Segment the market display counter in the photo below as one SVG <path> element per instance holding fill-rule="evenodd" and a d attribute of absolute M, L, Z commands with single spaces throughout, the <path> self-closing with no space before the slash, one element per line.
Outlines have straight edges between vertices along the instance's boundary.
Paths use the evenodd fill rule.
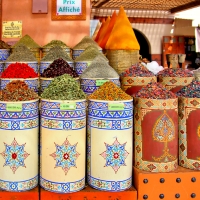
<path fill-rule="evenodd" d="M 12 192 L 4 191 L 0 190 L 0 200 L 39 200 L 39 186 L 38 186 L 33 189 L 28 191 L 22 192 Z"/>
<path fill-rule="evenodd" d="M 137 169 L 134 167 L 133 169 L 134 185 L 137 190 L 138 194 L 138 200 L 148 199 L 149 200 L 157 200 L 161 199 L 172 200 L 178 199 L 183 200 L 196 199 L 200 199 L 200 192 L 199 188 L 200 182 L 200 171 L 196 171 L 184 168 L 179 166 L 178 169 L 173 172 L 167 173 L 155 173 L 144 171 Z"/>
<path fill-rule="evenodd" d="M 125 191 L 119 192 L 108 192 L 96 190 L 90 187 L 91 186 L 86 186 L 84 189 L 78 192 L 65 194 L 60 194 L 49 192 L 41 188 L 40 191 L 40 199 L 43 200 L 137 200 L 137 192 L 135 188 L 133 187 Z"/>

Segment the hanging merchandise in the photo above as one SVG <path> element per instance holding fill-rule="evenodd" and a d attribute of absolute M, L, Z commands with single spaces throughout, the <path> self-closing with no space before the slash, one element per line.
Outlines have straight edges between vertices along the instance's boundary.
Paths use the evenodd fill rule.
<path fill-rule="evenodd" d="M 95 47 L 101 52 L 102 52 L 102 48 L 98 46 L 98 45 L 91 37 L 87 36 L 85 36 L 80 42 L 73 47 L 72 56 L 73 59 L 75 60 L 87 47 L 91 46 Z"/>
<path fill-rule="evenodd" d="M 9 83 L 14 80 L 21 80 L 25 82 L 28 86 L 28 87 L 32 89 L 36 92 L 38 92 L 38 87 L 39 83 L 38 78 L 38 74 L 34 71 L 35 70 L 28 65 L 29 64 L 23 63 L 16 63 L 18 62 L 11 64 L 5 69 L 1 75 L 1 89 L 4 89 L 8 83 Z"/>
<path fill-rule="evenodd" d="M 46 68 L 41 75 L 40 80 L 40 92 L 43 92 L 46 87 L 48 87 L 48 86 L 54 78 L 60 76 L 64 74 L 69 74 L 71 77 L 76 78 L 76 79 L 79 83 L 79 77 L 78 75 L 73 68 L 71 68 L 67 62 L 61 58 L 54 60 L 52 64 L 48 65 L 50 66 Z"/>
<path fill-rule="evenodd" d="M 190 71 L 179 68 L 177 69 L 173 69 L 169 68 L 171 69 L 165 69 L 157 74 L 158 78 L 158 81 L 165 87 L 169 90 L 173 92 L 177 92 L 178 91 L 184 86 L 189 84 L 194 80 L 194 76 L 193 75 Z"/>
<path fill-rule="evenodd" d="M 52 192 L 63 193 L 67 193 L 79 191 L 85 187 L 86 145 L 86 96 L 76 81 L 70 76 L 66 74 L 56 77 L 44 91 L 41 96 L 41 145 L 40 166 L 41 170 L 40 183 L 41 187 Z"/>
<path fill-rule="evenodd" d="M 90 46 L 86 48 L 75 60 L 75 69 L 77 73 L 77 74 L 81 75 L 84 71 L 91 63 L 95 58 L 97 56 L 102 57 L 107 63 L 108 61 L 108 60 L 97 48 L 93 46 Z"/>
<path fill-rule="evenodd" d="M 38 136 L 39 131 L 38 126 L 39 122 L 38 103 L 38 96 L 33 90 L 29 89 L 27 85 L 22 81 L 13 81 L 8 84 L 5 89 L 0 91 L 0 157 L 1 157 L 0 162 L 0 189 L 3 190 L 15 192 L 20 192 L 30 190 L 34 188 L 38 185 Z"/>
<path fill-rule="evenodd" d="M 120 87 L 119 75 L 118 74 L 105 60 L 102 56 L 98 55 L 92 62 L 89 67 L 85 70 L 84 71 L 80 77 L 81 87 L 84 92 L 89 95 L 90 94 L 91 94 L 107 81 L 111 81 Z"/>
<path fill-rule="evenodd" d="M 12 54 L 9 56 L 5 62 L 5 70 L 10 64 L 18 62 L 27 63 L 30 67 L 34 69 L 37 74 L 38 72 L 38 62 L 37 60 L 32 53 L 25 45 L 21 44 L 19 45 L 14 49 L 13 50 Z"/>
<path fill-rule="evenodd" d="M 132 98 L 124 92 L 112 82 L 106 82 L 101 86 L 92 94 L 88 96 L 89 102 L 88 106 L 87 139 L 87 168 L 88 184 L 95 189 L 109 191 L 122 191 L 131 187 L 132 183 L 132 170 L 133 132 L 133 102 Z"/>
<path fill-rule="evenodd" d="M 140 63 L 133 64 L 130 68 L 125 71 L 120 75 L 122 84 L 122 89 L 128 94 L 132 96 L 144 86 L 153 81 L 156 82 L 157 82 L 157 77 L 145 67 L 144 66 L 139 64 Z"/>
<path fill-rule="evenodd" d="M 135 157 L 134 166 L 141 170 L 152 172 L 169 172 L 177 169 L 178 163 L 178 100 L 175 94 L 169 91 L 160 84 L 158 83 L 150 83 L 145 86 L 139 91 L 135 94 L 134 103 L 134 138 L 135 143 L 134 147 Z"/>
<path fill-rule="evenodd" d="M 74 68 L 74 62 L 72 58 L 71 59 L 67 52 L 63 50 L 64 49 L 59 46 L 54 46 L 56 47 L 52 47 L 45 56 L 41 59 L 40 66 L 40 74 L 42 74 L 44 70 L 45 69 L 55 60 L 59 58 L 61 58 L 67 62 L 70 66 L 70 67 Z"/>
<path fill-rule="evenodd" d="M 179 91 L 178 90 L 177 94 L 179 97 L 179 165 L 183 167 L 195 170 L 200 170 L 200 148 L 198 148 L 200 144 L 200 117 L 196 117 L 200 115 L 200 82 L 198 81 L 193 81 L 188 85 L 184 87 Z"/>

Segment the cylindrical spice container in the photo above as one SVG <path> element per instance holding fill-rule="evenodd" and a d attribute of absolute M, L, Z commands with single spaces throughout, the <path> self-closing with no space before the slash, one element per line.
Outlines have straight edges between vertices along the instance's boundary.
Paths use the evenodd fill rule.
<path fill-rule="evenodd" d="M 183 69 L 179 68 L 177 69 L 166 69 L 158 73 L 158 81 L 165 87 L 169 90 L 176 93 L 178 91 L 184 86 L 185 86 L 191 83 L 194 79 L 194 77 L 192 73 Z"/>
<path fill-rule="evenodd" d="M 31 100 L 27 101 L 19 101 L 15 102 L 11 101 L 0 101 L 0 172 L 0 189 L 15 192 L 19 192 L 29 190 L 37 186 L 38 182 L 38 133 L 39 131 L 38 126 L 39 122 L 38 115 L 38 100 Z M 14 88 L 14 84 L 10 83 L 10 87 L 12 88 L 12 91 L 7 90 L 4 95 L 4 90 L 2 94 L 3 98 L 8 98 L 12 96 L 12 92 L 14 89 L 13 98 L 23 99 L 28 97 L 24 94 L 30 95 L 28 98 L 32 97 L 31 95 L 37 96 L 35 92 L 33 95 L 31 91 L 27 93 L 27 85 L 25 89 L 23 86 L 25 92 L 21 91 L 18 94 Z"/>
<path fill-rule="evenodd" d="M 51 83 L 54 78 L 48 78 L 40 77 L 40 93 L 42 93 L 43 92 L 45 88 L 47 88 L 50 83 Z"/>
<path fill-rule="evenodd" d="M 0 62 L 0 74 L 3 72 L 4 68 L 4 62 Z"/>
<path fill-rule="evenodd" d="M 119 88 L 111 82 L 106 82 L 97 90 L 93 94 L 89 96 L 88 114 L 87 131 L 87 170 L 88 184 L 92 187 L 99 190 L 112 191 L 122 191 L 127 189 L 131 187 L 132 183 L 132 162 L 133 140 L 133 102 L 131 97 L 126 94 Z M 112 99 L 114 96 L 114 101 L 110 100 L 98 100 L 93 98 L 102 98 L 101 94 L 107 94 L 107 98 Z M 118 97 L 118 99 L 124 98 L 128 98 L 130 100 L 120 100 L 116 101 L 115 97 Z M 109 96 L 107 88 L 114 89 L 114 91 L 110 90 L 109 92 L 111 95 Z M 119 92 L 121 94 L 118 96 Z"/>
<path fill-rule="evenodd" d="M 0 49 L 0 61 L 4 61 L 9 57 L 10 53 L 10 48 L 6 49 Z"/>
<path fill-rule="evenodd" d="M 137 63 L 135 64 L 125 71 L 120 75 L 121 79 L 121 86 L 124 91 L 128 94 L 132 96 L 137 92 L 144 86 L 151 82 L 157 82 L 157 77 L 151 72 L 144 67 Z"/>
<path fill-rule="evenodd" d="M 1 78 L 1 90 L 5 88 L 7 84 L 13 81 L 19 80 L 23 81 L 27 84 L 30 89 L 32 89 L 37 93 L 38 93 L 39 83 L 39 78 L 29 78 L 25 79 L 19 78 Z"/>
<path fill-rule="evenodd" d="M 40 186 L 47 190 L 52 191 L 50 192 L 65 193 L 75 192 L 84 188 L 85 184 L 86 149 L 86 102 L 85 95 L 73 78 L 66 74 L 61 76 L 54 78 L 49 87 L 42 93 L 41 98 L 41 147 L 40 145 L 41 153 L 40 157 L 41 163 Z M 48 100 L 51 98 L 66 99 L 70 98 L 73 100 Z M 80 100 L 75 100 L 75 98 L 80 98 Z"/>
<path fill-rule="evenodd" d="M 135 154 L 134 165 L 135 167 L 141 170 L 152 172 L 169 172 L 177 169 L 178 163 L 178 100 L 175 94 L 160 86 L 156 83 L 151 83 L 142 88 L 136 95 L 134 99 L 134 149 Z"/>
<path fill-rule="evenodd" d="M 38 73 L 38 62 L 24 61 L 23 62 L 21 61 L 16 63 L 24 63 L 28 64 L 31 68 L 33 68 L 36 73 Z M 10 64 L 14 64 L 17 62 L 5 62 L 5 65 L 4 69 L 6 69 Z"/>
<path fill-rule="evenodd" d="M 200 143 L 200 118 L 198 117 L 200 114 L 200 83 L 199 81 L 195 81 L 193 82 L 187 86 L 183 87 L 177 94 L 179 97 L 179 165 L 186 168 L 194 170 L 200 170 L 200 147 L 199 149 Z"/>

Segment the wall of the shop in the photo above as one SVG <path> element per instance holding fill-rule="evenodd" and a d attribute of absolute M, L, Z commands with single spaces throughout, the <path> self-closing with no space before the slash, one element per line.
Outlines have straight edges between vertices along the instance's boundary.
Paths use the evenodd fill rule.
<path fill-rule="evenodd" d="M 47 43 L 54 39 L 58 39 L 64 41 L 68 46 L 72 47 L 76 44 L 85 36 L 90 34 L 90 0 L 86 0 L 86 20 L 68 21 L 70 20 L 60 21 L 51 21 L 51 0 L 48 1 L 48 14 L 32 14 L 32 0 L 16 0 L 18 1 L 10 0 L 2 0 L 2 21 L 18 21 L 18 20 L 22 21 L 23 29 L 23 36 L 26 34 L 30 35 L 38 44 L 42 46 Z M 7 39 L 1 38 L 6 42 L 10 41 L 14 41 L 14 39 Z"/>
<path fill-rule="evenodd" d="M 177 19 L 176 17 L 174 24 L 174 35 L 187 36 L 195 36 L 195 27 L 192 27 L 192 20 L 181 19 Z"/>

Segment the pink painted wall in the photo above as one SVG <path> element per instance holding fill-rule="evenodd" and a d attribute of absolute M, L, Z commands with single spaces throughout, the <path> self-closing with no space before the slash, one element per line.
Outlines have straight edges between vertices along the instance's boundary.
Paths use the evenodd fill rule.
<path fill-rule="evenodd" d="M 90 31 L 90 0 L 86 0 L 86 20 L 66 21 L 51 21 L 51 0 L 48 0 L 48 14 L 32 14 L 32 0 L 2 0 L 2 21 L 18 21 L 18 20 L 22 21 L 22 29 L 23 27 L 22 34 L 23 36 L 27 34 L 33 38 L 38 44 L 42 46 L 54 39 L 60 40 L 64 42 L 71 47 L 75 46 L 84 36 L 89 35 Z M 16 41 L 18 39 L 8 39 L 2 38 L 3 41 L 8 42 L 12 41 Z"/>

